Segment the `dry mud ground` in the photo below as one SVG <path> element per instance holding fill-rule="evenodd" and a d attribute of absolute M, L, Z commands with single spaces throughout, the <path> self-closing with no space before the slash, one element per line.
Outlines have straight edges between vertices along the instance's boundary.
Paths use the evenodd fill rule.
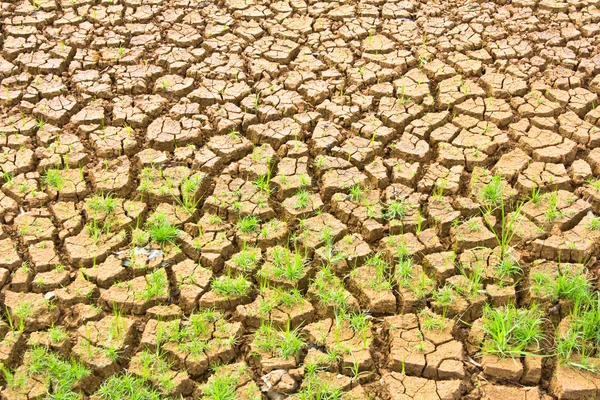
<path fill-rule="evenodd" d="M 2 399 L 284 399 L 595 399 L 600 391 L 596 354 L 600 339 L 596 257 L 600 246 L 600 110 L 599 0 L 516 0 L 512 2 L 406 1 L 114 0 L 2 0 L 0 66 L 0 247 Z"/>

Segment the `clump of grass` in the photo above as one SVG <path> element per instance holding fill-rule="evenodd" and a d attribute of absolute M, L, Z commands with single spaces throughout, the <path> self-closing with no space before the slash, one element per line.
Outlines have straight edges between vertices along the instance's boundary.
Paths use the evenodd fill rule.
<path fill-rule="evenodd" d="M 557 197 L 557 192 L 553 192 L 549 195 L 548 202 L 548 208 L 546 212 L 544 213 L 549 222 L 562 217 L 562 212 L 559 211 L 557 207 L 558 198 Z"/>
<path fill-rule="evenodd" d="M 1 177 L 6 181 L 6 185 L 9 187 L 11 187 L 13 185 L 14 175 L 7 172 L 3 171 Z"/>
<path fill-rule="evenodd" d="M 270 180 L 271 182 L 271 170 L 269 167 L 267 174 L 259 176 L 253 183 L 254 186 L 267 195 L 271 194 Z"/>
<path fill-rule="evenodd" d="M 210 340 L 213 326 L 215 322 L 224 322 L 221 314 L 212 309 L 207 309 L 200 311 L 195 311 L 188 317 L 186 322 L 180 324 L 179 321 L 159 321 L 156 330 L 156 334 L 157 348 L 167 342 L 177 343 L 181 346 L 185 346 L 191 341 L 205 349 L 208 349 L 208 341 Z M 187 347 L 187 351 L 192 350 L 192 348 Z"/>
<path fill-rule="evenodd" d="M 304 380 L 302 389 L 292 397 L 295 400 L 314 400 L 318 399 L 323 400 L 343 400 L 345 394 L 343 390 L 330 381 L 322 378 L 317 374 L 318 370 L 310 370 Z"/>
<path fill-rule="evenodd" d="M 392 289 L 391 267 L 384 258 L 382 254 L 378 252 L 366 260 L 365 265 L 370 267 L 373 269 L 374 273 L 369 282 L 369 286 L 374 290 L 380 292 L 384 291 L 388 291 Z"/>
<path fill-rule="evenodd" d="M 403 219 L 406 215 L 408 211 L 408 204 L 403 201 L 394 201 L 387 206 L 383 217 L 389 220 L 394 219 Z"/>
<path fill-rule="evenodd" d="M 96 393 L 101 399 L 108 400 L 119 400 L 123 399 L 138 400 L 160 400 L 164 397 L 159 392 L 146 385 L 143 379 L 137 377 L 126 372 L 125 374 L 113 375 L 102 384 Z"/>
<path fill-rule="evenodd" d="M 161 269 L 159 269 L 147 276 L 146 281 L 146 290 L 143 292 L 142 297 L 145 301 L 151 300 L 151 299 L 166 295 L 168 287 L 168 280 L 165 271 Z"/>
<path fill-rule="evenodd" d="M 98 212 L 103 212 L 109 214 L 113 212 L 119 205 L 118 200 L 114 198 L 111 194 L 104 195 L 100 194 L 96 194 L 88 200 L 88 205 L 89 209 Z"/>
<path fill-rule="evenodd" d="M 152 240 L 161 245 L 165 245 L 169 243 L 174 243 L 174 242 L 180 234 L 180 230 L 175 226 L 172 223 L 164 213 L 157 213 L 148 220 L 146 224 L 146 230 Z"/>
<path fill-rule="evenodd" d="M 480 197 L 484 204 L 493 207 L 497 206 L 504 201 L 504 182 L 501 176 L 495 174 L 492 178 L 491 182 L 484 186 L 481 190 Z"/>
<path fill-rule="evenodd" d="M 516 308 L 513 304 L 502 308 L 493 308 L 487 303 L 483 312 L 483 330 L 486 336 L 481 348 L 483 354 L 490 354 L 502 357 L 513 357 L 517 358 L 530 353 L 530 347 L 538 347 L 543 338 L 543 322 L 541 309 L 534 305 L 527 309 Z"/>
<path fill-rule="evenodd" d="M 474 299 L 482 293 L 482 284 L 484 269 L 482 266 L 477 266 L 469 271 L 461 267 L 460 269 L 461 275 L 465 277 L 466 279 L 458 281 L 458 282 L 452 285 L 453 289 L 459 294 L 466 298 L 471 300 Z"/>
<path fill-rule="evenodd" d="M 245 233 L 249 233 L 256 232 L 259 228 L 260 221 L 256 216 L 250 215 L 239 220 L 237 224 L 237 227 L 239 231 Z"/>
<path fill-rule="evenodd" d="M 236 395 L 237 377 L 229 375 L 216 375 L 211 377 L 205 385 L 203 385 L 204 398 L 212 400 L 234 400 Z"/>
<path fill-rule="evenodd" d="M 477 219 L 470 219 L 467 224 L 468 224 L 468 229 L 472 232 L 479 232 L 482 230 L 482 226 L 481 225 L 478 221 Z"/>
<path fill-rule="evenodd" d="M 425 329 L 429 331 L 441 330 L 445 328 L 447 322 L 446 319 L 441 316 L 428 311 L 424 309 L 420 313 L 421 325 L 422 329 Z"/>
<path fill-rule="evenodd" d="M 110 224 L 99 223 L 95 218 L 89 222 L 85 226 L 92 240 L 95 244 L 98 243 L 103 234 L 104 233 L 108 233 L 110 230 Z"/>
<path fill-rule="evenodd" d="M 343 281 L 334 274 L 329 267 L 326 266 L 317 273 L 312 283 L 311 288 L 314 292 L 320 303 L 333 308 L 335 311 L 344 310 L 348 307 L 347 297 L 349 295 L 344 288 Z"/>
<path fill-rule="evenodd" d="M 505 278 L 511 278 L 521 273 L 522 270 L 517 261 L 511 256 L 507 255 L 505 258 L 501 259 L 495 267 L 496 274 L 502 279 Z"/>
<path fill-rule="evenodd" d="M 530 197 L 529 198 L 534 204 L 538 205 L 541 201 L 541 190 L 539 186 L 537 186 L 532 188 Z"/>
<path fill-rule="evenodd" d="M 305 345 L 304 340 L 300 337 L 298 328 L 291 330 L 289 322 L 285 330 L 278 330 L 268 323 L 263 323 L 256 332 L 253 343 L 260 352 L 273 353 L 282 358 L 287 359 L 298 356 Z"/>
<path fill-rule="evenodd" d="M 348 313 L 342 310 L 341 317 L 347 319 L 352 329 L 358 336 L 362 338 L 362 342 L 365 349 L 368 345 L 368 336 L 370 332 L 371 328 L 371 317 L 365 312 L 355 312 L 355 311 Z"/>
<path fill-rule="evenodd" d="M 506 201 L 504 192 L 506 183 L 501 177 L 496 175 L 492 177 L 492 181 L 483 188 L 481 192 L 482 201 L 486 204 L 481 210 L 485 222 L 488 226 L 495 237 L 500 249 L 500 260 L 502 261 L 510 256 L 511 246 L 516 230 L 516 225 L 519 219 L 524 202 L 522 201 L 518 202 L 514 208 L 513 213 L 509 215 L 509 205 Z M 496 230 L 492 215 L 497 210 L 500 215 L 500 227 Z"/>
<path fill-rule="evenodd" d="M 144 380 L 152 382 L 163 393 L 170 393 L 176 384 L 173 380 L 172 377 L 169 363 L 164 359 L 164 355 L 159 352 L 149 352 L 145 350 L 137 354 L 141 367 L 141 372 L 140 376 Z"/>
<path fill-rule="evenodd" d="M 216 293 L 220 295 L 225 297 L 240 296 L 246 296 L 250 291 L 251 287 L 251 283 L 242 276 L 233 277 L 229 276 L 223 276 L 218 279 L 213 280 L 212 285 L 212 290 Z"/>
<path fill-rule="evenodd" d="M 355 184 L 349 188 L 349 198 L 353 201 L 359 201 L 363 198 L 364 194 L 364 190 L 360 184 Z"/>
<path fill-rule="evenodd" d="M 596 372 L 600 371 L 600 366 L 595 359 L 591 361 L 590 357 L 597 357 L 598 351 L 600 344 L 600 295 L 596 293 L 594 296 L 591 296 L 584 301 L 576 302 L 571 313 L 566 321 L 568 323 L 565 328 L 561 330 L 560 325 L 556 335 L 556 347 L 559 362 L 564 365 L 571 365 L 580 368 Z"/>
<path fill-rule="evenodd" d="M 588 224 L 587 229 L 595 231 L 600 230 L 600 217 L 596 217 L 598 216 L 591 218 Z"/>
<path fill-rule="evenodd" d="M 181 196 L 180 198 L 174 197 L 178 203 L 188 214 L 192 214 L 195 212 L 200 201 L 200 198 L 197 198 L 197 192 L 202 180 L 200 176 L 196 175 L 190 177 L 186 177 L 181 183 L 180 190 Z"/>
<path fill-rule="evenodd" d="M 292 308 L 297 305 L 302 303 L 304 300 L 303 296 L 296 287 L 290 290 L 286 289 L 276 288 L 268 292 L 263 292 L 263 297 L 259 304 L 259 314 L 263 317 L 268 317 L 271 312 L 277 307 L 282 306 L 288 308 Z"/>
<path fill-rule="evenodd" d="M 410 286 L 410 282 L 413 277 L 413 263 L 412 259 L 408 258 L 409 259 L 404 259 L 400 260 L 397 264 L 395 273 L 399 286 L 406 287 Z"/>
<path fill-rule="evenodd" d="M 396 265 L 396 269 L 394 274 L 395 280 L 400 288 L 404 288 L 408 289 L 419 299 L 423 298 L 430 292 L 433 287 L 434 282 L 421 268 L 420 272 L 416 273 L 412 258 L 405 257 L 399 260 Z"/>
<path fill-rule="evenodd" d="M 238 398 L 245 398 L 249 400 L 257 400 L 261 398 L 257 387 L 252 385 L 243 386 L 239 384 L 240 380 L 247 380 L 250 376 L 250 370 L 246 364 L 242 364 L 235 366 L 216 366 L 212 368 L 213 372 L 205 384 L 201 385 L 202 394 L 201 398 L 207 400 L 235 400 Z"/>
<path fill-rule="evenodd" d="M 68 334 L 67 333 L 62 327 L 58 326 L 57 327 L 53 327 L 48 330 L 49 335 L 52 342 L 53 343 L 59 343 L 68 338 Z"/>
<path fill-rule="evenodd" d="M 56 399 L 75 399 L 80 398 L 80 394 L 74 391 L 74 386 L 84 378 L 92 373 L 91 371 L 83 365 L 73 360 L 64 360 L 57 354 L 48 350 L 44 347 L 38 346 L 34 346 L 28 352 L 25 358 L 25 362 L 26 368 L 13 374 L 4 367 L 4 373 L 11 388 L 17 392 L 27 391 L 25 384 L 30 379 L 41 382 L 45 381 L 52 382 L 52 391 L 51 398 Z"/>
<path fill-rule="evenodd" d="M 600 192 L 600 179 L 596 178 L 591 178 L 587 180 L 586 183 L 590 185 L 592 189 L 596 191 L 596 192 Z"/>
<path fill-rule="evenodd" d="M 437 201 L 441 201 L 444 195 L 444 190 L 448 183 L 447 179 L 443 178 L 442 178 L 435 181 L 434 186 L 432 190 L 432 195 Z"/>
<path fill-rule="evenodd" d="M 563 299 L 568 300 L 575 304 L 587 304 L 592 297 L 591 283 L 585 272 L 576 264 L 558 264 L 558 273 L 555 277 L 543 271 L 531 271 L 530 275 L 531 285 L 531 290 L 536 294 L 541 294 L 553 302 Z"/>
<path fill-rule="evenodd" d="M 453 288 L 450 284 L 446 283 L 445 285 L 439 288 L 432 293 L 432 297 L 434 301 L 438 303 L 442 308 L 443 313 L 442 314 L 445 319 L 448 308 L 452 303 L 455 299 L 456 293 Z"/>
<path fill-rule="evenodd" d="M 23 301 L 11 311 L 7 311 L 8 322 L 11 330 L 17 330 L 23 332 L 25 328 L 26 321 L 33 313 L 33 304 L 29 301 Z M 14 323 L 13 319 L 16 319 L 16 326 Z M 27 268 L 26 266 L 23 267 Z"/>
<path fill-rule="evenodd" d="M 294 204 L 294 208 L 298 210 L 301 210 L 307 208 L 309 204 L 310 200 L 310 193 L 308 190 L 304 189 L 299 189 L 296 195 L 296 200 Z"/>
<path fill-rule="evenodd" d="M 255 269 L 258 265 L 261 259 L 261 252 L 259 248 L 248 247 L 243 249 L 239 252 L 233 255 L 232 260 L 233 264 L 238 268 L 244 271 L 251 271 Z"/>
<path fill-rule="evenodd" d="M 268 259 L 270 262 L 266 264 L 259 272 L 260 277 L 268 279 L 269 277 L 273 277 L 277 279 L 283 279 L 291 282 L 295 282 L 302 278 L 306 272 L 309 260 L 304 257 L 304 255 L 297 251 L 293 252 L 286 248 L 278 246 L 272 249 Z"/>
<path fill-rule="evenodd" d="M 61 171 L 57 169 L 48 169 L 42 177 L 42 182 L 47 186 L 53 188 L 58 191 L 61 191 L 64 187 L 65 181 L 61 174 Z"/>

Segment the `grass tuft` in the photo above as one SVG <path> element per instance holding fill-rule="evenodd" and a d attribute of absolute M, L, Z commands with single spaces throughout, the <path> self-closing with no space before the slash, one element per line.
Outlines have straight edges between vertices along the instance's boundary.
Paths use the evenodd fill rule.
<path fill-rule="evenodd" d="M 528 309 L 516 308 L 513 304 L 502 308 L 493 308 L 486 303 L 483 313 L 483 328 L 486 338 L 483 343 L 481 349 L 484 354 L 490 354 L 502 357 L 513 357 L 517 358 L 531 353 L 531 348 L 538 348 L 543 338 L 543 322 L 541 310 L 536 306 L 532 306 Z"/>
<path fill-rule="evenodd" d="M 161 245 L 165 245 L 168 243 L 173 243 L 180 233 L 179 229 L 173 225 L 166 215 L 162 213 L 159 213 L 152 216 L 146 223 L 146 229 L 152 240 Z"/>

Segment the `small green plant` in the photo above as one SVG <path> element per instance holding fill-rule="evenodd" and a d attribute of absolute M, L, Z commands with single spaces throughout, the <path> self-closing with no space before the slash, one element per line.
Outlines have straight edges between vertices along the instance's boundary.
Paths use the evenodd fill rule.
<path fill-rule="evenodd" d="M 359 184 L 358 184 L 351 186 L 349 189 L 349 198 L 353 201 L 359 201 L 363 198 L 364 192 L 363 187 Z"/>
<path fill-rule="evenodd" d="M 307 208 L 309 204 L 310 198 L 310 193 L 308 190 L 304 189 L 299 189 L 296 195 L 296 201 L 294 204 L 294 208 L 298 210 L 301 210 Z"/>
<path fill-rule="evenodd" d="M 6 181 L 6 185 L 10 188 L 13 184 L 14 175 L 3 171 L 2 174 L 3 179 Z"/>
<path fill-rule="evenodd" d="M 290 250 L 279 247 L 273 249 L 272 258 L 272 267 L 270 273 L 277 279 L 284 279 L 292 282 L 296 282 L 305 274 L 307 266 L 309 262 L 300 252 L 291 252 Z M 262 271 L 258 274 L 265 277 L 266 272 L 261 270 Z"/>
<path fill-rule="evenodd" d="M 269 323 L 263 323 L 255 333 L 254 345 L 262 352 L 274 353 L 283 359 L 287 359 L 298 356 L 305 344 L 304 340 L 300 337 L 298 328 L 292 330 L 288 322 L 286 329 L 282 331 L 276 329 Z"/>
<path fill-rule="evenodd" d="M 203 392 L 206 396 L 204 398 L 212 400 L 235 400 L 236 396 L 236 386 L 237 380 L 235 376 L 227 375 L 217 375 L 210 378 L 208 382 L 203 386 Z"/>
<path fill-rule="evenodd" d="M 172 223 L 164 213 L 158 213 L 149 218 L 146 224 L 146 230 L 152 240 L 157 243 L 163 246 L 169 243 L 173 244 L 175 240 L 180 234 L 180 230 L 175 226 Z"/>
<path fill-rule="evenodd" d="M 591 218 L 587 226 L 589 230 L 593 230 L 595 231 L 600 230 L 600 217 L 596 217 L 598 216 Z"/>
<path fill-rule="evenodd" d="M 536 186 L 532 188 L 531 194 L 529 199 L 535 204 L 539 204 L 539 203 L 541 200 L 540 187 L 538 186 Z"/>
<path fill-rule="evenodd" d="M 562 213 L 558 210 L 557 205 L 558 200 L 557 196 L 557 192 L 553 192 L 549 195 L 548 202 L 548 208 L 546 212 L 544 213 L 549 222 L 562 217 Z"/>
<path fill-rule="evenodd" d="M 268 318 L 271 312 L 278 307 L 284 307 L 290 309 L 297 305 L 302 304 L 304 300 L 303 296 L 297 288 L 289 289 L 285 289 L 277 288 L 266 291 L 265 288 L 261 288 L 262 298 L 259 304 L 259 314 L 264 318 Z"/>
<path fill-rule="evenodd" d="M 107 234 L 110 233 L 110 224 L 106 223 L 99 223 L 97 219 L 93 219 L 87 223 L 85 227 L 89 234 L 94 244 L 97 244 L 105 233 Z"/>
<path fill-rule="evenodd" d="M 98 243 L 102 235 L 102 228 L 96 219 L 93 220 L 86 224 L 86 228 L 94 244 Z"/>
<path fill-rule="evenodd" d="M 541 310 L 535 305 L 525 309 L 520 309 L 512 305 L 501 308 L 493 308 L 487 303 L 483 312 L 483 328 L 486 338 L 483 343 L 481 349 L 484 354 L 489 354 L 496 355 L 500 357 L 514 357 L 518 358 L 530 353 L 529 347 L 538 347 L 543 338 L 543 322 Z"/>
<path fill-rule="evenodd" d="M 238 268 L 243 271 L 253 271 L 258 265 L 260 261 L 261 257 L 261 252 L 259 248 L 243 248 L 240 252 L 235 254 L 232 258 L 233 264 Z"/>
<path fill-rule="evenodd" d="M 109 214 L 113 212 L 119 205 L 118 200 L 114 198 L 111 194 L 106 195 L 96 194 L 88 200 L 88 207 L 92 210 L 98 212 L 103 212 Z"/>
<path fill-rule="evenodd" d="M 160 352 L 149 352 L 145 350 L 140 352 L 136 356 L 140 365 L 140 377 L 145 380 L 150 381 L 163 393 L 169 393 L 175 386 L 175 384 L 170 373 L 170 364 L 164 359 L 164 355 Z"/>
<path fill-rule="evenodd" d="M 11 325 L 13 316 L 17 321 L 17 326 L 19 331 L 24 332 L 26 320 L 33 314 L 33 304 L 28 301 L 23 301 L 16 307 L 14 309 L 11 314 L 9 311 L 8 315 L 10 315 L 11 321 Z"/>
<path fill-rule="evenodd" d="M 305 377 L 304 384 L 301 390 L 293 396 L 294 400 L 341 400 L 346 398 L 351 399 L 351 397 L 344 397 L 345 395 L 344 391 L 338 387 L 332 382 L 322 378 L 315 371 Z"/>
<path fill-rule="evenodd" d="M 205 400 L 234 400 L 241 398 L 252 400 L 259 400 L 262 398 L 259 390 L 255 385 L 249 385 L 245 384 L 250 380 L 250 369 L 244 364 L 238 364 L 237 366 L 233 365 L 225 366 L 216 366 L 212 367 L 213 372 L 205 384 L 200 386 L 202 393 L 201 398 Z M 242 384 L 238 383 L 241 381 L 245 382 Z"/>
<path fill-rule="evenodd" d="M 164 398 L 160 393 L 146 384 L 144 380 L 126 372 L 125 374 L 113 375 L 102 384 L 96 393 L 102 400 L 119 400 L 123 399 L 138 400 L 160 400 Z"/>
<path fill-rule="evenodd" d="M 576 367 L 596 372 L 600 371 L 600 366 L 589 357 L 597 357 L 597 351 L 600 340 L 600 297 L 597 293 L 581 301 L 575 302 L 573 309 L 567 320 L 568 324 L 566 330 L 557 330 L 556 346 L 559 362 L 564 365 L 567 364 Z"/>
<path fill-rule="evenodd" d="M 270 186 L 271 176 L 271 170 L 269 167 L 268 170 L 267 174 L 259 176 L 253 183 L 253 185 L 259 189 L 262 192 L 268 195 L 270 194 L 272 190 Z"/>
<path fill-rule="evenodd" d="M 384 214 L 384 217 L 389 220 L 394 219 L 403 219 L 406 215 L 408 211 L 408 204 L 404 201 L 394 201 L 388 205 Z"/>
<path fill-rule="evenodd" d="M 549 298 L 550 301 L 555 302 L 564 299 L 569 300 L 575 304 L 587 304 L 592 297 L 591 283 L 585 272 L 585 269 L 576 264 L 564 264 L 558 263 L 558 273 L 555 277 L 543 271 L 535 270 L 531 271 L 530 276 L 531 286 L 530 290 L 536 295 L 540 295 Z"/>
<path fill-rule="evenodd" d="M 447 179 L 443 178 L 444 179 L 439 179 L 435 181 L 434 187 L 431 195 L 439 201 L 441 200 L 444 194 L 445 187 L 446 187 L 448 182 Z"/>
<path fill-rule="evenodd" d="M 597 192 L 600 192 L 600 179 L 595 178 L 591 178 L 587 180 L 586 183 L 591 186 L 591 188 Z"/>
<path fill-rule="evenodd" d="M 61 171 L 57 169 L 48 169 L 42 177 L 42 182 L 47 186 L 53 188 L 58 191 L 64 190 L 65 181 L 61 174 Z"/>
<path fill-rule="evenodd" d="M 58 326 L 59 327 L 53 327 L 48 330 L 49 335 L 52 342 L 53 343 L 59 343 L 68 338 L 68 334 L 66 332 L 62 327 Z"/>
<path fill-rule="evenodd" d="M 201 177 L 197 175 L 190 176 L 192 177 L 187 177 L 181 182 L 180 191 L 181 195 L 180 198 L 176 197 L 175 198 L 178 204 L 189 214 L 193 214 L 196 210 L 199 203 L 201 199 L 197 195 L 197 191 L 201 184 Z"/>
<path fill-rule="evenodd" d="M 214 214 L 210 214 L 208 219 L 211 224 L 219 225 L 223 223 L 223 222 L 222 218 L 218 215 Z"/>
<path fill-rule="evenodd" d="M 369 335 L 371 327 L 370 316 L 364 312 L 352 312 L 342 317 L 342 318 L 347 318 L 350 325 L 353 331 L 362 338 L 362 343 L 365 348 L 369 345 Z"/>
<path fill-rule="evenodd" d="M 334 274 L 329 267 L 326 266 L 317 273 L 311 285 L 311 287 L 314 291 L 319 302 L 324 305 L 333 308 L 334 312 L 347 309 L 348 303 L 347 299 L 349 294 L 344 288 L 343 281 Z"/>
<path fill-rule="evenodd" d="M 470 219 L 467 224 L 468 224 L 468 229 L 472 232 L 480 232 L 482 229 L 483 228 L 477 219 Z"/>
<path fill-rule="evenodd" d="M 81 396 L 74 390 L 74 386 L 82 381 L 82 379 L 91 374 L 91 371 L 83 365 L 73 360 L 64 360 L 55 353 L 48 350 L 44 347 L 38 346 L 33 346 L 28 352 L 23 370 L 21 368 L 14 373 L 9 373 L 7 381 L 9 381 L 13 390 L 20 392 L 27 389 L 24 385 L 32 380 L 39 382 L 52 382 L 52 393 L 50 398 L 57 399 L 77 399 Z"/>
<path fill-rule="evenodd" d="M 246 280 L 243 276 L 232 277 L 228 275 L 219 278 L 212 281 L 212 290 L 216 293 L 224 297 L 241 296 L 245 296 L 249 293 L 252 286 L 250 282 Z"/>
<path fill-rule="evenodd" d="M 480 195 L 483 202 L 485 204 L 490 208 L 498 206 L 504 199 L 504 186 L 503 188 L 504 183 L 502 177 L 495 174 L 492 178 L 491 182 L 484 186 L 482 190 Z"/>
<path fill-rule="evenodd" d="M 369 285 L 372 289 L 379 292 L 384 291 L 388 291 L 392 289 L 392 277 L 390 276 L 391 272 L 391 267 L 384 258 L 382 254 L 378 252 L 366 260 L 365 265 L 370 267 L 374 270 L 374 274 L 372 275 L 370 280 Z"/>
<path fill-rule="evenodd" d="M 143 300 L 148 301 L 155 298 L 161 297 L 166 295 L 168 290 L 168 280 L 165 271 L 161 269 L 159 269 L 147 276 L 146 281 L 146 288 L 142 295 Z"/>
<path fill-rule="evenodd" d="M 412 259 L 406 258 L 408 259 L 402 259 L 397 263 L 396 268 L 395 274 L 400 286 L 402 287 L 406 287 L 410 286 L 410 281 L 413 277 L 414 268 L 413 267 L 413 263 Z"/>
<path fill-rule="evenodd" d="M 514 258 L 510 256 L 506 256 L 505 258 L 501 259 L 499 263 L 495 267 L 497 275 L 501 278 L 508 278 L 513 277 L 523 272 L 518 263 Z"/>
<path fill-rule="evenodd" d="M 454 301 L 455 297 L 455 292 L 451 285 L 447 284 L 439 288 L 432 293 L 434 299 L 442 308 L 442 315 L 445 320 L 446 316 L 447 310 L 450 305 Z"/>
<path fill-rule="evenodd" d="M 431 331 L 441 330 L 445 328 L 447 321 L 443 317 L 423 309 L 420 313 L 421 325 L 422 329 L 426 330 Z"/>
<path fill-rule="evenodd" d="M 237 227 L 240 232 L 246 233 L 250 233 L 255 232 L 258 230 L 260 221 L 257 217 L 252 215 L 247 215 L 249 216 L 244 217 L 238 221 L 237 226 Z"/>
<path fill-rule="evenodd" d="M 513 213 L 509 215 L 504 193 L 504 182 L 495 177 L 488 186 L 487 193 L 486 198 L 490 200 L 495 200 L 489 206 L 481 210 L 483 218 L 495 237 L 500 249 L 500 259 L 503 263 L 508 256 L 509 258 L 510 247 L 516 232 L 516 226 L 518 223 L 524 202 L 519 200 L 514 208 Z M 500 215 L 500 227 L 499 231 L 495 228 L 495 224 L 491 214 L 497 210 Z M 485 187 L 483 193 L 487 192 Z M 533 191 L 532 196 L 536 193 Z"/>

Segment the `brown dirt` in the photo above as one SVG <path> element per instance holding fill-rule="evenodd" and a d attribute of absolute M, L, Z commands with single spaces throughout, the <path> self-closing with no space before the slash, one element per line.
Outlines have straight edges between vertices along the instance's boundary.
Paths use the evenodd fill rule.
<path fill-rule="evenodd" d="M 1 373 L 1 399 L 42 398 L 62 394 L 45 373 L 26 374 L 38 349 L 83 363 L 91 372 L 65 389 L 84 399 L 102 400 L 98 387 L 128 371 L 166 398 L 206 398 L 209 384 L 220 376 L 235 376 L 234 398 L 305 394 L 319 382 L 341 390 L 346 399 L 586 399 L 600 397 L 600 375 L 558 362 L 554 334 L 565 327 L 574 304 L 549 292 L 562 275 L 597 281 L 596 259 L 600 251 L 600 55 L 600 4 L 591 0 L 525 0 L 484 2 L 351 0 L 347 2 L 234 0 L 106 1 L 4 0 L 0 6 L 0 362 L 25 383 Z M 483 306 L 501 307 L 510 303 L 543 309 L 546 339 L 534 353 L 516 359 L 480 354 Z M 509 278 L 498 272 L 503 211 L 514 224 L 508 255 L 519 266 Z M 186 330 L 199 312 L 219 311 L 201 338 L 158 338 L 166 329 Z M 257 340 L 268 325 L 278 340 L 292 333 L 302 339 L 295 353 L 287 356 Z M 249 287 L 226 294 L 214 287 L 241 276 Z M 450 318 L 444 329 L 426 329 L 424 319 L 429 313 Z M 501 177 L 503 210 L 488 199 L 490 186 Z M 150 231 L 150 221 L 164 219 L 177 232 Z M 448 304 L 438 295 L 445 286 L 452 297 Z M 364 331 L 357 328 L 358 313 L 366 314 Z M 599 343 L 593 343 L 592 360 L 599 356 Z M 477 271 L 481 281 L 468 280 Z M 254 226 L 242 226 L 253 216 Z"/>

